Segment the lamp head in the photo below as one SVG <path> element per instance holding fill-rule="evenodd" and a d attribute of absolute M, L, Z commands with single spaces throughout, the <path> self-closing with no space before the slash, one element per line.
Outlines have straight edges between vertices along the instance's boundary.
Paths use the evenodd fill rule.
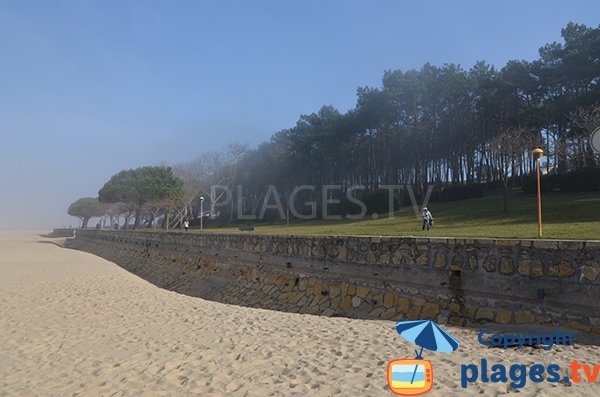
<path fill-rule="evenodd" d="M 532 152 L 537 159 L 540 159 L 543 155 L 544 152 L 543 151 L 541 148 L 534 148 Z"/>

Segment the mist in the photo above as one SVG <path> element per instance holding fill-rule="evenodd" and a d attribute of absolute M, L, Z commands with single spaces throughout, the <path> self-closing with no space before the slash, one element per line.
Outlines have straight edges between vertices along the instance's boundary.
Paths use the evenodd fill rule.
<path fill-rule="evenodd" d="M 2 68 L 0 87 L 0 230 L 48 230 L 54 227 L 79 225 L 79 220 L 66 214 L 68 206 L 80 197 L 96 197 L 103 184 L 118 171 L 149 165 L 172 164 L 192 160 L 203 153 L 237 141 L 255 147 L 278 131 L 294 126 L 300 115 L 317 111 L 325 103 L 345 112 L 355 106 L 357 87 L 379 87 L 383 70 L 417 68 L 428 62 L 435 64 L 456 63 L 471 67 L 479 58 L 500 66 L 510 59 L 535 59 L 539 46 L 560 38 L 560 30 L 570 21 L 596 26 L 599 6 L 584 1 L 550 5 L 546 2 L 516 3 L 521 15 L 513 15 L 510 5 L 473 2 L 408 5 L 391 1 L 378 4 L 342 1 L 288 4 L 273 1 L 252 5 L 244 3 L 183 2 L 179 4 L 135 2 L 76 2 L 29 4 L 15 0 L 0 3 L 0 48 Z"/>

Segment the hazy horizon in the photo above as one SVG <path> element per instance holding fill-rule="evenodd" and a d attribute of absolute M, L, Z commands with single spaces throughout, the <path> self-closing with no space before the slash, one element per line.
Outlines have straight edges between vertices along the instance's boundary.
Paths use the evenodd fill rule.
<path fill-rule="evenodd" d="M 147 165 L 172 164 L 193 159 L 205 151 L 217 150 L 232 142 L 242 142 L 254 147 L 282 129 L 294 126 L 300 115 L 318 111 L 322 105 L 332 105 L 344 113 L 355 106 L 357 87 L 379 87 L 384 70 L 418 69 L 427 62 L 437 65 L 456 63 L 469 70 L 479 59 L 501 68 L 510 59 L 536 60 L 540 46 L 561 40 L 560 32 L 570 21 L 596 27 L 600 24 L 600 4 L 584 1 L 507 1 L 417 2 L 378 1 L 280 2 L 204 1 L 158 2 L 78 1 L 36 2 L 7 1 L 0 3 L 0 49 L 1 53 L 0 102 L 1 160 L 0 230 L 48 230 L 54 227 L 79 225 L 79 220 L 66 214 L 67 206 L 80 197 L 95 196 L 104 183 L 118 171 Z"/>

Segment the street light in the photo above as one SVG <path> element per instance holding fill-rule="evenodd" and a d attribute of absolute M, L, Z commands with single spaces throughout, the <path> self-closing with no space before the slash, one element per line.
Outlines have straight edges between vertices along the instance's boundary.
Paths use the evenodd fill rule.
<path fill-rule="evenodd" d="M 204 198 L 202 195 L 200 198 L 200 226 L 201 232 L 203 229 L 203 206 Z"/>
<path fill-rule="evenodd" d="M 538 238 L 542 238 L 542 222 L 541 201 L 541 194 L 540 171 L 540 162 L 543 155 L 543 150 L 540 148 L 535 148 L 532 152 L 536 159 L 537 182 L 538 204 Z"/>

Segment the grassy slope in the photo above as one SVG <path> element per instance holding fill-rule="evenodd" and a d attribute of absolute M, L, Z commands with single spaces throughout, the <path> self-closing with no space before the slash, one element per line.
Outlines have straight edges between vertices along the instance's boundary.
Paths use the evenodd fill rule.
<path fill-rule="evenodd" d="M 429 208 L 434 217 L 434 228 L 428 232 L 421 231 L 421 218 L 417 219 L 412 208 L 404 208 L 394 214 L 392 218 L 386 216 L 378 219 L 368 216 L 362 220 L 310 221 L 296 222 L 289 225 L 257 225 L 254 233 L 291 234 L 363 235 L 428 236 L 462 237 L 537 238 L 537 202 L 535 196 L 528 196 L 515 192 L 511 200 L 509 213 L 503 212 L 502 197 L 495 195 L 477 199 L 446 203 L 430 203 Z M 600 193 L 564 194 L 553 193 L 543 196 L 543 217 L 544 225 L 543 238 L 563 239 L 600 240 Z M 237 228 L 228 228 L 210 229 L 210 231 L 237 232 Z"/>

